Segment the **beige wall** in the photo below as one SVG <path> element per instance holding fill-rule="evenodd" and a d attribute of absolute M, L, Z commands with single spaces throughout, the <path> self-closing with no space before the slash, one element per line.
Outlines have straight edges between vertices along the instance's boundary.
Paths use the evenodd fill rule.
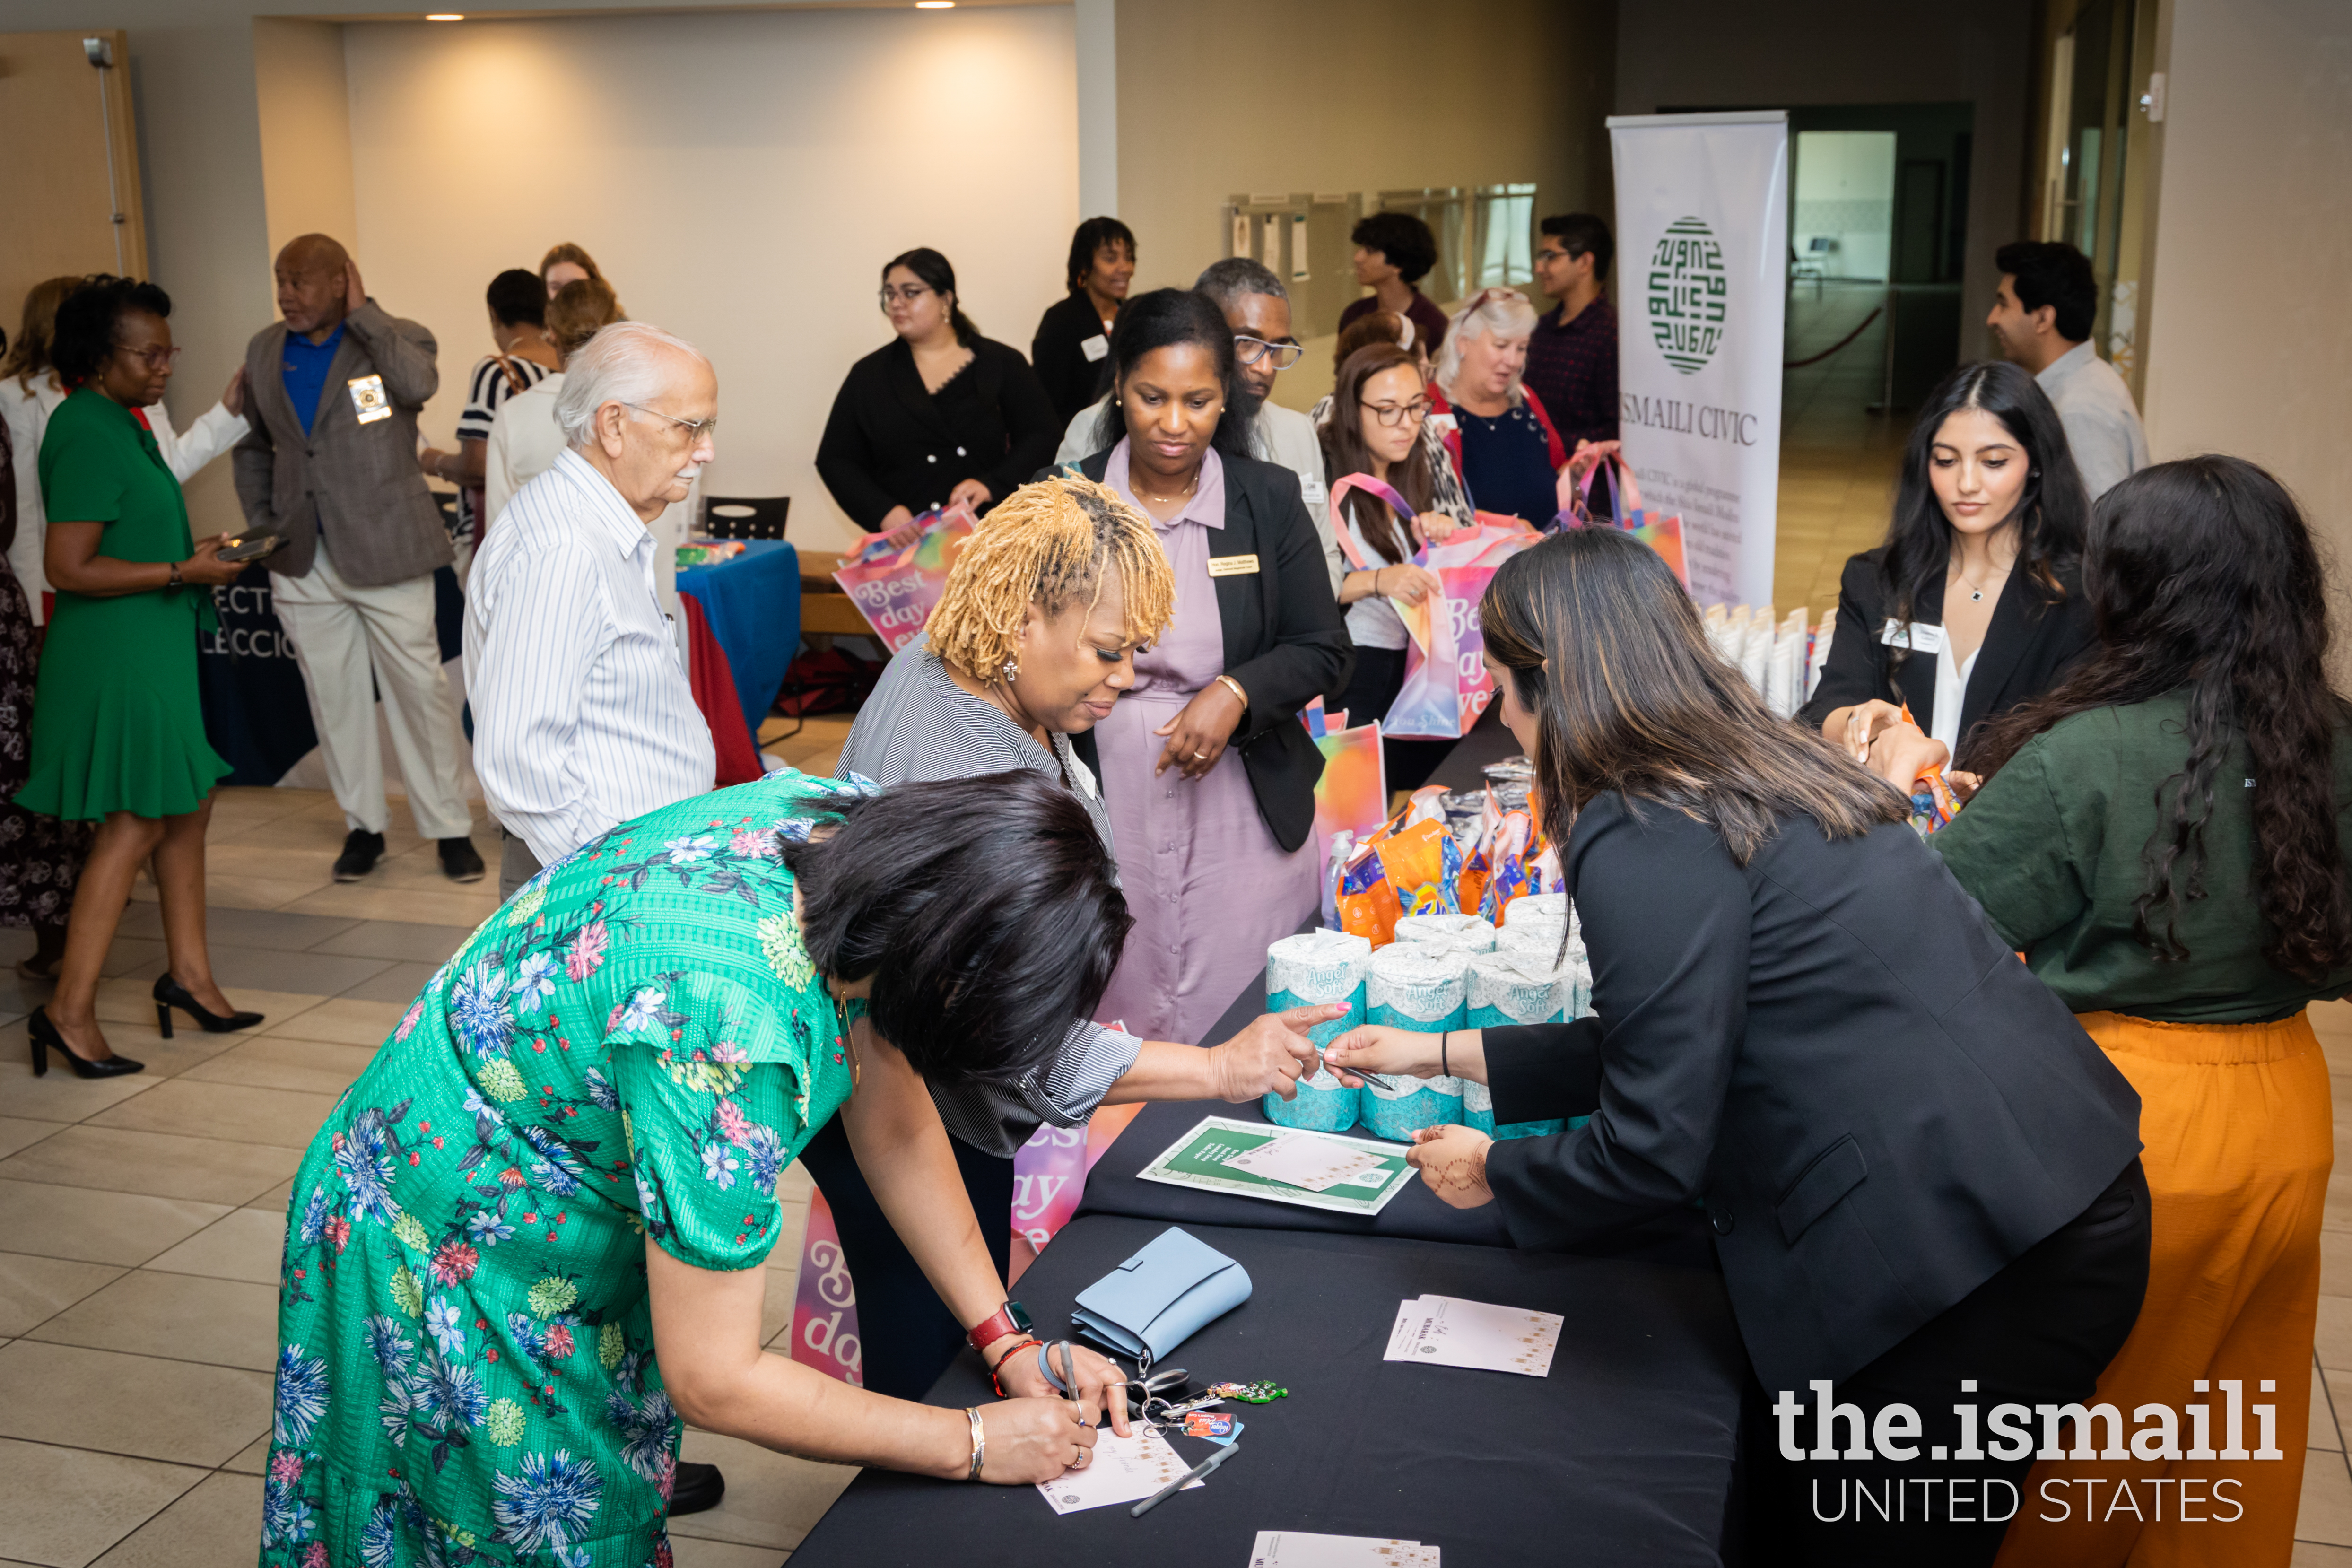
<path fill-rule="evenodd" d="M 2168 100 L 2158 181 L 2145 416 L 2153 453 L 2158 460 L 2207 451 L 2232 453 L 2266 465 L 2294 489 L 2336 554 L 2339 591 L 2352 570 L 2352 8 L 2336 0 L 2169 0 Z"/>
<path fill-rule="evenodd" d="M 1614 5 L 1608 0 L 1496 0 L 1444 16 L 1421 0 L 1353 0 L 1344 6 L 1259 0 L 1119 0 L 1117 8 L 1118 214 L 1139 236 L 1138 289 L 1187 284 L 1228 245 L 1220 210 L 1234 193 L 1348 192 L 1536 181 L 1538 213 L 1589 207 L 1610 211 L 1604 116 L 1609 110 Z M 1329 388 L 1328 355 L 1311 354 L 1277 383 L 1276 399 L 1303 408 Z M 1336 331 L 1336 321 L 1296 321 L 1293 330 L 1312 347 Z"/>
<path fill-rule="evenodd" d="M 949 14 L 852 9 L 429 25 L 354 23 L 343 31 L 358 254 L 372 294 L 433 330 L 441 343 L 442 384 L 422 424 L 437 445 L 451 441 L 470 367 L 489 349 L 483 290 L 499 269 L 535 267 L 551 243 L 573 239 L 593 253 L 632 316 L 681 333 L 710 354 L 720 377 L 722 430 L 711 493 L 792 496 L 793 539 L 821 547 L 857 537 L 815 477 L 814 455 L 831 402 L 850 363 L 888 340 L 873 298 L 882 261 L 900 250 L 929 244 L 956 265 L 965 309 L 988 334 L 1023 348 L 1057 287 L 1078 189 L 1072 9 L 1063 5 L 960 9 Z"/>

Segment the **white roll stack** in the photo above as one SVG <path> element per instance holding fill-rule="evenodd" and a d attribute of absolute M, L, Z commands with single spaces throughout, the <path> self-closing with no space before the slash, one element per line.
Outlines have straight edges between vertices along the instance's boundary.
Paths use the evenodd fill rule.
<path fill-rule="evenodd" d="M 1491 952 L 1495 945 L 1496 927 L 1476 915 L 1455 913 L 1433 913 L 1401 917 L 1395 923 L 1394 940 L 1397 944 L 1432 945 L 1469 953 Z"/>

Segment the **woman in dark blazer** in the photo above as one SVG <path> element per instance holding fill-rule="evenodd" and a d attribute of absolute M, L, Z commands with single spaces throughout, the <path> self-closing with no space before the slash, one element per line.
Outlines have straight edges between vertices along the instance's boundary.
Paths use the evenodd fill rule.
<path fill-rule="evenodd" d="M 937 251 L 922 247 L 897 257 L 884 268 L 880 300 L 898 337 L 853 365 L 836 397 L 817 452 L 816 469 L 836 501 L 854 522 L 869 532 L 894 532 L 923 511 L 961 500 L 982 514 L 1051 458 L 1062 428 L 1034 374 L 1016 350 L 982 336 L 959 307 L 952 265 Z"/>
<path fill-rule="evenodd" d="M 1497 1122 L 1591 1114 L 1568 1133 L 1497 1142 L 1465 1126 L 1425 1130 L 1412 1157 L 1432 1187 L 1456 1207 L 1494 1202 L 1518 1247 L 1571 1250 L 1638 1221 L 1702 1205 L 1768 1414 L 1755 1442 L 1757 1534 L 1808 1563 L 1990 1563 L 2041 1437 L 2004 1438 L 2004 1422 L 2085 1398 L 2135 1321 L 2146 1283 L 2150 1234 L 2134 1091 L 1907 826 L 1908 802 L 1810 732 L 1775 721 L 1737 671 L 1711 652 L 1694 606 L 1654 552 L 1618 531 L 1579 530 L 1549 538 L 1498 570 L 1481 609 L 1486 658 L 1503 693 L 1503 720 L 1538 763 L 1540 800 L 1592 962 L 1594 1016 L 1573 1023 L 1427 1036 L 1373 1026 L 1341 1037 L 1327 1054 L 1334 1064 L 1486 1081 Z M 1958 1522 L 1914 1500 L 1904 1523 L 1860 1523 L 1854 1496 L 1928 1476 L 1957 1479 L 1969 1500 Z M 1817 1401 L 1853 1409 L 1853 1420 L 1816 1418 Z"/>
<path fill-rule="evenodd" d="M 1989 363 L 1960 366 L 1933 392 L 1906 445 L 1895 514 L 1885 543 L 1849 560 L 1843 574 L 1836 627 L 1821 682 L 1798 716 L 1860 759 L 1907 701 L 1914 721 L 1965 763 L 1968 740 L 1979 724 L 2050 689 L 2097 641 L 2079 573 L 2090 503 L 2054 409 L 2033 377 L 2011 363 Z"/>
<path fill-rule="evenodd" d="M 1113 392 L 1097 451 L 1078 467 L 1150 516 L 1175 574 L 1175 608 L 1170 626 L 1135 659 L 1136 684 L 1080 744 L 1100 775 L 1123 881 L 1139 926 L 1098 1016 L 1147 1037 L 1196 1042 L 1263 965 L 1267 943 L 1293 932 L 1320 901 L 1312 796 L 1323 760 L 1297 717 L 1309 700 L 1345 684 L 1352 652 L 1296 473 L 1247 456 L 1254 411 L 1238 383 L 1232 331 L 1213 301 L 1190 290 L 1160 289 L 1129 301 L 1112 341 Z"/>
<path fill-rule="evenodd" d="M 1136 245 L 1132 231 L 1116 217 L 1099 216 L 1083 221 L 1073 234 L 1066 267 L 1066 297 L 1045 310 L 1033 339 L 1031 360 L 1063 426 L 1100 396 L 1109 382 L 1108 335 L 1126 300 L 1136 267 Z"/>

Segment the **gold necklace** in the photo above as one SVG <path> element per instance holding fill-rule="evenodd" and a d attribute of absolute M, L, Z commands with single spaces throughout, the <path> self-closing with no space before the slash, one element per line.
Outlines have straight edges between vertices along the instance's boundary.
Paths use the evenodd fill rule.
<path fill-rule="evenodd" d="M 1136 486 L 1136 494 L 1142 500 L 1158 504 L 1174 504 L 1189 498 L 1196 492 L 1201 476 L 1197 469 L 1192 480 L 1180 493 L 1174 496 L 1158 496 L 1142 490 L 1139 486 Z"/>

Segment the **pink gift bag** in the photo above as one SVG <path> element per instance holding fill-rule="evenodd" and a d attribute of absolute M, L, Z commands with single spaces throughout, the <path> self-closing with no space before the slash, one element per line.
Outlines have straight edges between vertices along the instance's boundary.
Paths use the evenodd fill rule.
<path fill-rule="evenodd" d="M 829 1205 L 821 1192 L 812 1192 L 796 1287 L 789 1359 L 854 1385 L 862 1386 L 862 1357 L 854 1286 L 839 1244 Z"/>
<path fill-rule="evenodd" d="M 922 531 L 912 544 L 893 547 L 877 534 L 835 572 L 835 578 L 888 650 L 894 654 L 920 633 L 943 594 L 946 579 L 953 560 L 977 524 L 970 507 L 960 504 L 926 512 L 916 520 Z"/>

